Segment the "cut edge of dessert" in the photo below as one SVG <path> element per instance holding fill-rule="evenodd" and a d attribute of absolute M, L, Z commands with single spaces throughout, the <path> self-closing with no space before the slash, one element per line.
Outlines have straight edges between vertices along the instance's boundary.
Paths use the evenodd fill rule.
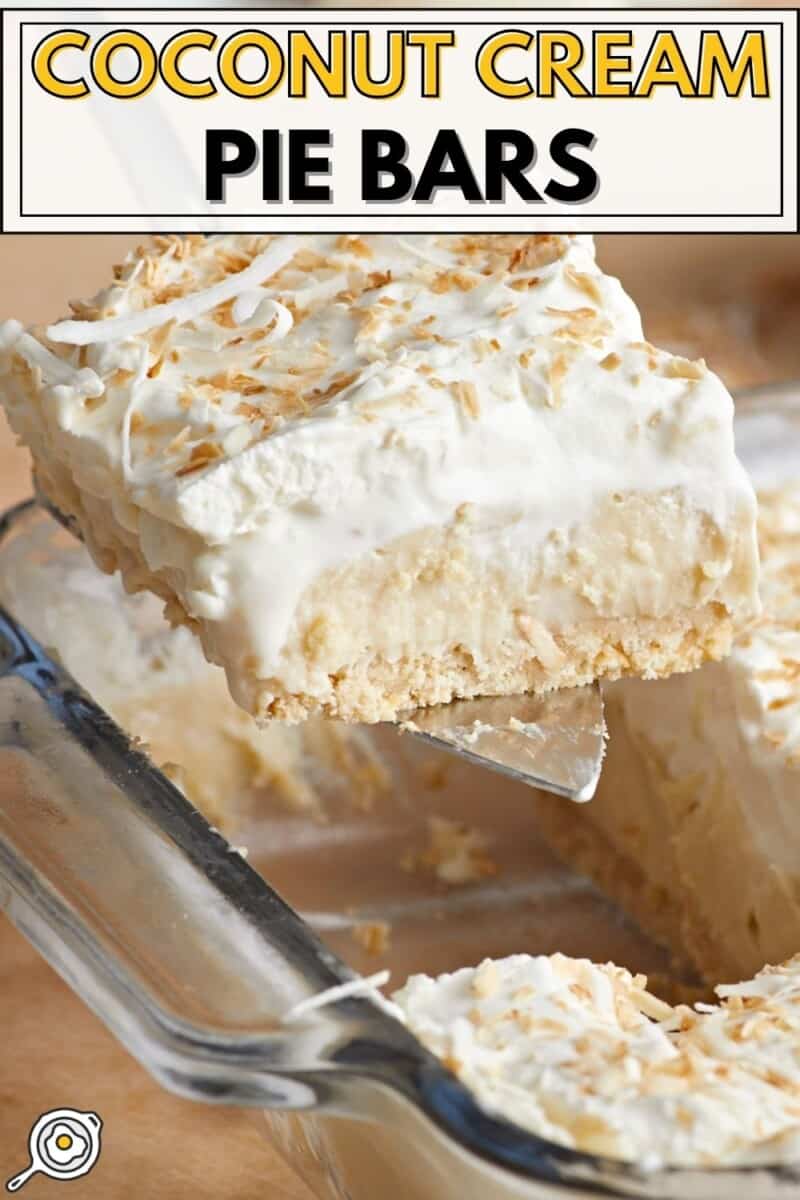
<path fill-rule="evenodd" d="M 634 1162 L 644 1171 L 672 1167 L 775 1165 L 800 1159 L 800 1114 L 797 1107 L 798 1067 L 797 1052 L 800 1041 L 800 954 L 780 965 L 764 967 L 752 980 L 715 987 L 717 1003 L 670 1006 L 647 989 L 647 978 L 617 966 L 557 955 L 545 956 L 516 955 L 439 976 L 414 975 L 391 998 L 409 1029 L 459 1077 L 487 1111 L 549 1140 L 588 1153 Z"/>
<path fill-rule="evenodd" d="M 692 675 L 651 683 L 639 680 L 621 680 L 605 690 L 609 745 L 597 795 L 576 821 L 569 806 L 555 804 L 544 794 L 537 795 L 536 820 L 538 829 L 561 858 L 588 876 L 637 920 L 641 927 L 709 983 L 754 973 L 763 962 L 778 962 L 796 952 L 800 935 L 800 894 L 796 864 L 800 843 L 793 823 L 800 780 L 800 562 L 800 484 L 758 489 L 764 615 L 736 638 L 731 656 Z"/>
<path fill-rule="evenodd" d="M 39 485 L 50 502 L 75 521 L 99 566 L 163 597 L 169 619 L 195 629 L 209 659 L 224 666 L 234 699 L 259 719 L 303 720 L 312 713 L 366 722 L 394 719 L 408 709 L 474 696 L 539 692 L 632 674 L 651 677 L 689 671 L 728 652 L 734 632 L 757 610 L 754 496 L 733 449 L 731 397 L 705 366 L 660 352 L 644 341 L 637 311 L 619 285 L 599 270 L 586 237 L 274 237 L 238 236 L 158 239 L 119 267 L 116 283 L 66 321 L 32 333 L 9 321 L 0 330 L 0 389 L 12 426 L 32 451 Z"/>

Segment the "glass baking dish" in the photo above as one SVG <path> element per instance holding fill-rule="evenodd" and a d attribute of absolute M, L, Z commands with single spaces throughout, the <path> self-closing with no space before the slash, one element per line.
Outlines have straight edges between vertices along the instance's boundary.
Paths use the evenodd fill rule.
<path fill-rule="evenodd" d="M 413 971 L 437 972 L 514 952 L 562 953 L 618 962 L 656 977 L 656 987 L 693 985 L 674 976 L 669 957 L 579 875 L 559 864 L 536 829 L 536 794 L 381 727 L 359 730 L 313 775 L 317 802 L 311 809 L 289 805 L 278 775 L 258 779 L 212 814 L 221 836 L 23 628 L 50 646 L 55 639 L 41 624 L 41 606 L 19 604 L 0 621 L 0 901 L 14 922 L 163 1085 L 196 1099 L 264 1108 L 269 1136 L 320 1197 L 337 1200 L 456 1200 L 597 1195 L 756 1200 L 800 1194 L 800 1168 L 645 1171 L 550 1144 L 482 1113 L 458 1081 L 367 995 L 332 1004 L 297 1025 L 282 1023 L 290 1006 L 320 990 L 388 966 L 397 986 Z M 741 399 L 737 416 L 739 449 L 761 487 L 793 474 L 800 454 L 800 392 L 780 387 Z M 34 567 L 43 595 L 60 585 L 55 563 L 86 552 L 32 503 L 7 512 L 0 527 L 0 597 L 14 594 L 14 579 Z M 75 621 L 83 620 L 86 636 L 68 664 L 77 680 L 89 679 L 86 637 L 97 656 L 117 652 L 103 624 L 92 624 L 88 594 L 75 596 Z M 95 581 L 145 639 L 152 635 L 153 605 L 98 576 Z M 454 874 L 435 846 L 443 830 L 457 830 L 471 870 Z M 208 737 L 219 714 L 213 703 L 193 709 L 194 739 Z M 231 847 L 247 846 L 248 863 Z"/>

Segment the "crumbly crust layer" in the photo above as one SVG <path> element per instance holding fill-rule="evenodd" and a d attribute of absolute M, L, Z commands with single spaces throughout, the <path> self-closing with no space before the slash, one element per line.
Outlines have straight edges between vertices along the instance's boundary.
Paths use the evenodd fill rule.
<path fill-rule="evenodd" d="M 720 617 L 716 603 L 664 621 L 627 619 L 596 621 L 552 637 L 560 653 L 559 667 L 547 666 L 535 655 L 521 659 L 517 649 L 497 653 L 478 665 L 463 648 L 456 647 L 437 656 L 419 655 L 391 662 L 378 658 L 350 665 L 336 676 L 329 677 L 330 689 L 325 698 L 300 694 L 278 694 L 254 680 L 257 717 L 295 721 L 317 712 L 340 719 L 372 722 L 391 719 L 404 710 L 484 695 L 510 695 L 528 692 L 537 694 L 565 687 L 580 686 L 599 678 L 611 680 L 627 675 L 657 677 L 692 670 L 727 653 L 732 641 L 733 624 L 729 617 Z"/>

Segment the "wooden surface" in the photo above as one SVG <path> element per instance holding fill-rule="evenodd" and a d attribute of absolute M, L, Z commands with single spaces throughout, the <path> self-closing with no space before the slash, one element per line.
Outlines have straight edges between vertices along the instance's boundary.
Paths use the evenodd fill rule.
<path fill-rule="evenodd" d="M 26 1166 L 28 1133 L 38 1115 L 57 1106 L 97 1110 L 104 1122 L 102 1156 L 91 1174 L 64 1186 L 64 1194 L 78 1200 L 95 1197 L 104 1200 L 282 1200 L 311 1200 L 311 1194 L 269 1146 L 259 1127 L 260 1115 L 191 1104 L 161 1090 L 6 921 L 0 916 L 0 1194 L 6 1179 Z M 43 321 L 62 314 L 68 297 L 89 295 L 107 280 L 110 266 L 132 242 L 127 237 L 98 235 L 91 237 L 0 236 L 0 318 L 14 316 L 26 322 Z M 29 489 L 26 455 L 16 447 L 0 415 L 0 506 L 24 495 Z M 27 1200 L 60 1195 L 59 1183 L 37 1176 L 21 1192 Z"/>

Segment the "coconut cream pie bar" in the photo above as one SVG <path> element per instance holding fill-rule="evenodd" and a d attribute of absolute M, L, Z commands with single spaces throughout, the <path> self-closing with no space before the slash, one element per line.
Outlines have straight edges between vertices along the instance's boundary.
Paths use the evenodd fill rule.
<path fill-rule="evenodd" d="M 479 694 L 545 690 L 629 674 L 656 676 L 688 670 L 727 653 L 733 630 L 756 611 L 755 496 L 734 454 L 731 397 L 704 365 L 660 352 L 644 340 L 637 310 L 618 282 L 599 271 L 590 238 L 564 236 L 238 236 L 159 238 L 123 263 L 112 286 L 61 323 L 29 332 L 12 320 L 0 327 L 0 391 L 12 425 L 32 451 L 40 488 L 80 529 L 96 560 L 107 571 L 120 570 L 128 589 L 151 589 L 165 600 L 170 618 L 196 628 L 209 659 L 224 666 L 234 698 L 258 718 L 302 719 L 314 712 L 366 722 L 392 718 L 405 708 Z"/>
<path fill-rule="evenodd" d="M 602 965 L 557 954 L 550 957 L 514 956 L 435 978 L 415 975 L 393 999 L 412 1031 L 456 1073 L 486 1109 L 548 1139 L 587 1152 L 633 1161 L 645 1167 L 795 1163 L 800 1156 L 800 957 L 760 971 L 752 980 L 716 988 L 719 1004 L 671 1007 L 647 991 L 647 978 L 610 964 Z"/>
<path fill-rule="evenodd" d="M 605 695 L 610 741 L 602 778 L 595 800 L 574 820 L 568 806 L 551 805 L 547 796 L 537 796 L 537 820 L 561 854 L 587 871 L 652 933 L 712 981 L 751 974 L 765 961 L 779 961 L 800 947 L 800 832 L 797 819 L 800 800 L 800 483 L 759 492 L 763 616 L 736 640 L 730 657 L 693 674 L 652 683 L 628 679 L 609 686 Z"/>

